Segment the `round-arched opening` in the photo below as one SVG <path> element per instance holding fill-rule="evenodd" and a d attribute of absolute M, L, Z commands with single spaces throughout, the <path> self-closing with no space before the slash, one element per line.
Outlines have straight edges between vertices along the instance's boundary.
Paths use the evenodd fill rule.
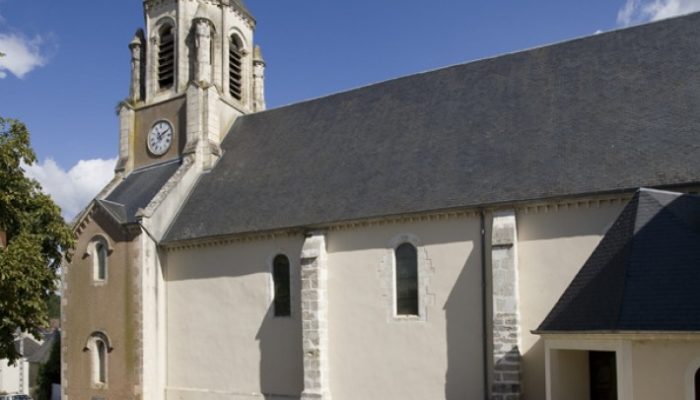
<path fill-rule="evenodd" d="M 235 99 L 241 101 L 243 93 L 242 91 L 243 85 L 243 47 L 242 42 L 237 34 L 231 34 L 229 42 L 229 94 Z"/>
<path fill-rule="evenodd" d="M 416 247 L 409 243 L 404 243 L 395 248 L 395 283 L 396 315 L 418 315 L 419 304 L 418 297 L 418 270 L 417 251 Z"/>
<path fill-rule="evenodd" d="M 175 36 L 173 26 L 169 24 L 164 24 L 158 31 L 158 58 L 157 62 L 158 80 L 159 88 L 164 89 L 172 87 L 174 83 L 175 61 Z"/>
<path fill-rule="evenodd" d="M 278 317 L 281 316 L 291 316 L 291 298 L 290 275 L 290 263 L 288 258 L 284 255 L 280 254 L 274 258 L 272 271 L 274 288 L 274 297 L 273 301 L 274 309 L 274 315 Z"/>

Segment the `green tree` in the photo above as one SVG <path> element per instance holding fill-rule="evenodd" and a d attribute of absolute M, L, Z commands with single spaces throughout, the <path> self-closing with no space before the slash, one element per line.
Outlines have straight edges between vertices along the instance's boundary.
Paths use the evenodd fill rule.
<path fill-rule="evenodd" d="M 25 125 L 18 121 L 0 117 L 0 228 L 7 233 L 7 246 L 0 250 L 0 359 L 8 359 L 12 364 L 19 356 L 13 343 L 16 330 L 32 333 L 36 337 L 41 337 L 37 328 L 48 325 L 48 299 L 56 291 L 57 271 L 65 257 L 74 246 L 74 234 L 61 216 L 59 208 L 48 195 L 44 194 L 36 181 L 25 177 L 22 163 L 30 165 L 36 161 L 36 156 L 30 146 L 29 133 Z"/>
<path fill-rule="evenodd" d="M 50 400 L 51 397 L 52 385 L 61 383 L 61 374 L 60 369 L 61 365 L 60 352 L 61 344 L 59 332 L 54 332 L 54 339 L 48 361 L 44 364 L 40 366 L 37 379 L 38 386 L 37 395 L 37 400 Z"/>
<path fill-rule="evenodd" d="M 51 294 L 48 300 L 47 309 L 48 307 L 48 319 L 60 319 L 60 305 L 61 297 L 56 294 Z"/>

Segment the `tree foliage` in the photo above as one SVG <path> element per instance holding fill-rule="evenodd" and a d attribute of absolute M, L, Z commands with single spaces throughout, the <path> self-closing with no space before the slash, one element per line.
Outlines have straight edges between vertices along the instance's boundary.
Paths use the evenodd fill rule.
<path fill-rule="evenodd" d="M 61 365 L 60 350 L 61 346 L 60 335 L 58 332 L 54 332 L 54 341 L 48 361 L 40 367 L 37 380 L 38 380 L 37 400 L 51 400 L 52 384 L 61 384 Z"/>
<path fill-rule="evenodd" d="M 39 338 L 38 327 L 48 326 L 47 302 L 51 294 L 56 290 L 57 270 L 74 244 L 74 235 L 61 216 L 59 208 L 48 195 L 44 194 L 36 181 L 25 177 L 22 164 L 30 165 L 37 160 L 30 146 L 29 133 L 25 125 L 18 121 L 0 118 L 0 228 L 7 233 L 7 246 L 0 250 L 0 358 L 14 362 L 19 356 L 13 344 L 14 335 L 17 330 L 28 332 Z"/>

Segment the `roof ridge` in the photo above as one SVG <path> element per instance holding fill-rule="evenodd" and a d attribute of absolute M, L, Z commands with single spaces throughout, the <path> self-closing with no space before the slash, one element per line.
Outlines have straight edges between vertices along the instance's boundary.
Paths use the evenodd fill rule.
<path fill-rule="evenodd" d="M 325 94 L 272 108 L 258 112 L 244 115 L 241 118 L 249 116 L 267 113 L 274 111 L 320 100 L 327 98 L 355 92 L 383 84 L 433 73 L 474 64 L 491 61 L 508 57 L 532 52 L 543 49 L 559 47 L 582 41 L 596 39 L 618 33 L 638 30 L 655 25 L 668 23 L 672 21 L 700 15 L 700 11 L 698 11 L 663 19 L 639 24 L 616 28 L 608 31 L 579 36 L 516 50 L 508 51 L 502 53 L 439 67 L 429 69 L 422 71 L 361 85 L 331 93 Z"/>

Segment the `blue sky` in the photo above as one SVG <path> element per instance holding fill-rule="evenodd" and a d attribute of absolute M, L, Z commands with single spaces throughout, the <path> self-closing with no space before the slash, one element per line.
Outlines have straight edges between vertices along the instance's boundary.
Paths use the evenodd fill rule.
<path fill-rule="evenodd" d="M 592 34 L 700 9 L 700 0 L 560 0 L 556 1 L 382 0 L 246 0 L 258 23 L 255 41 L 261 45 L 268 65 L 266 84 L 268 107 L 275 107 L 396 77 Z M 101 1 L 87 0 L 0 0 L 0 52 L 7 53 L 0 61 L 0 116 L 17 118 L 27 123 L 32 133 L 32 142 L 41 162 L 29 170 L 56 199 L 69 217 L 91 197 L 110 176 L 117 150 L 118 129 L 115 107 L 128 93 L 129 57 L 127 45 L 136 29 L 143 24 L 142 2 L 138 0 Z"/>

